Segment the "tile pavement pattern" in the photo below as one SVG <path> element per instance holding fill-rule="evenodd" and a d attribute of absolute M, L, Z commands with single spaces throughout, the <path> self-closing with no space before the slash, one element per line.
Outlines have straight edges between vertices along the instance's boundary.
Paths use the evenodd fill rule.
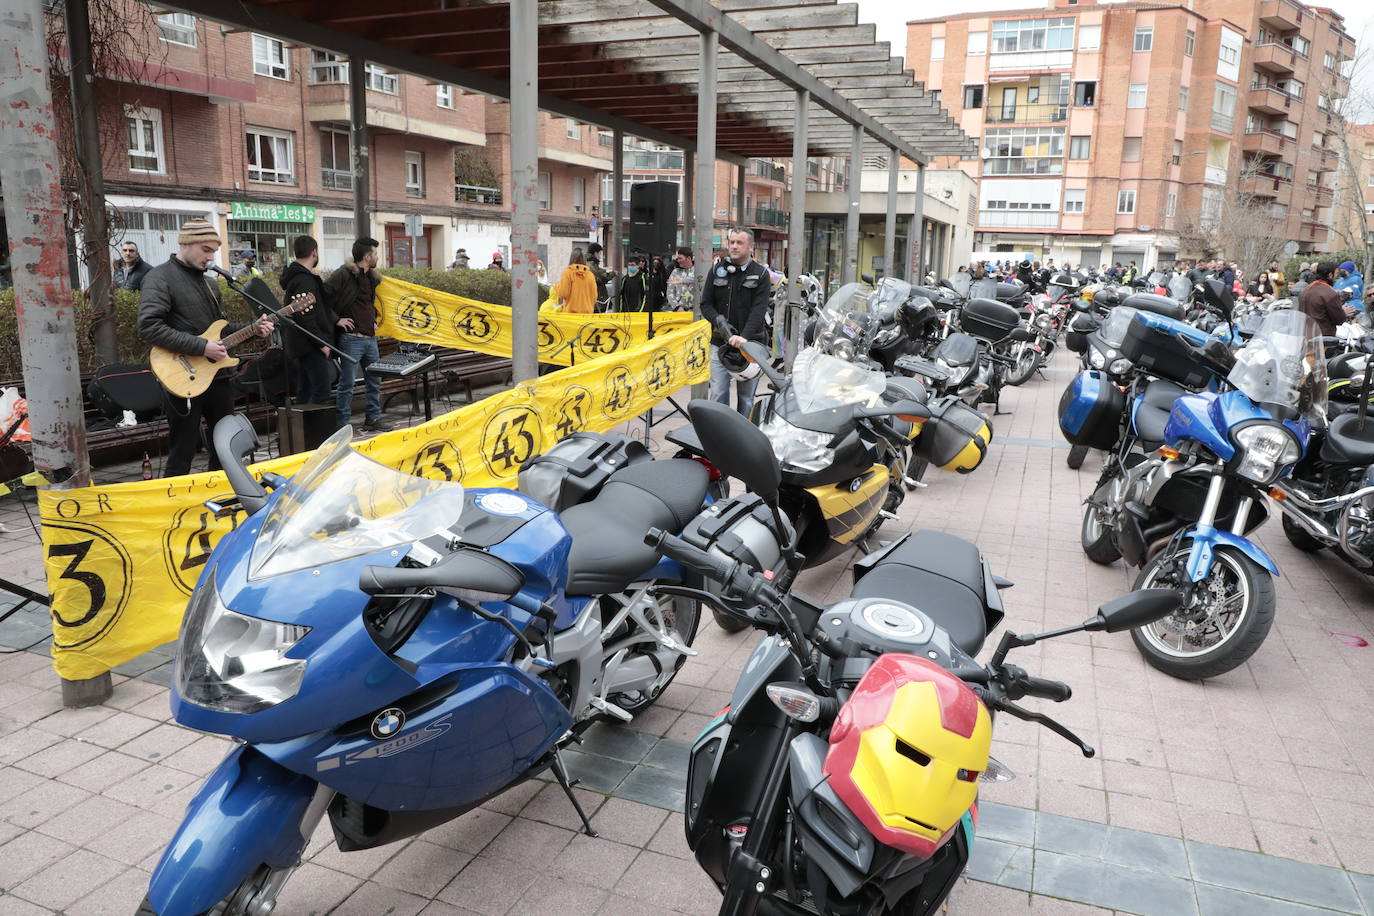
<path fill-rule="evenodd" d="M 1027 669 L 1072 683 L 1076 695 L 1053 712 L 1100 751 L 1090 760 L 1049 732 L 1004 717 L 998 724 L 993 753 L 1021 776 L 986 788 L 973 862 L 946 907 L 953 916 L 1131 913 L 1143 916 L 1374 913 L 1374 696 L 1369 685 L 1374 649 L 1346 645 L 1346 633 L 1374 642 L 1374 602 L 1366 580 L 1332 558 L 1298 553 L 1271 522 L 1259 538 L 1280 565 L 1278 618 L 1267 642 L 1246 666 L 1204 685 L 1174 681 L 1143 664 L 1125 635 L 1077 635 L 1015 652 Z M 556 787 L 533 781 L 444 827 L 378 851 L 340 854 L 323 825 L 278 905 L 280 914 L 523 914 L 556 903 L 566 914 L 715 913 L 719 897 L 683 847 L 680 807 L 685 747 L 722 706 L 754 639 L 720 632 L 706 618 L 696 644 L 700 650 L 658 704 L 626 728 L 598 728 L 569 759 L 600 838 L 578 836 L 572 810 Z M 228 748 L 227 741 L 170 724 L 166 693 L 170 646 L 120 666 L 114 698 L 93 710 L 63 710 L 44 646 L 45 615 L 25 610 L 0 626 L 0 644 L 29 650 L 0 655 L 0 914 L 114 914 L 135 912 L 153 866 L 192 794 Z M 1133 571 L 1088 564 L 1077 544 L 1080 505 L 1097 473 L 1094 458 L 1079 473 L 1066 469 L 1054 408 L 1072 369 L 1065 353 L 1044 378 L 1007 392 L 996 443 L 984 467 L 965 477 L 931 472 L 930 487 L 911 496 L 884 537 L 915 527 L 940 527 L 978 542 L 998 571 L 1018 584 L 1006 594 L 1009 627 L 1024 631 L 1081 621 L 1100 601 L 1130 588 Z M 41 588 L 41 554 L 19 500 L 0 499 L 0 565 L 6 576 Z M 805 574 L 801 589 L 832 601 L 848 593 L 847 556 Z M 130 469 L 103 471 L 107 481 Z"/>

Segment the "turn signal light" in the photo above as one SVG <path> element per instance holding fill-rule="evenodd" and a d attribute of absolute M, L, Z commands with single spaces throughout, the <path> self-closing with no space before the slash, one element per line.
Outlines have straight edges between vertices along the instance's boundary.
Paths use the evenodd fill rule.
<path fill-rule="evenodd" d="M 1276 501 L 1283 501 L 1288 498 L 1287 494 L 1283 491 L 1276 487 L 1273 487 L 1268 492 L 1269 496 Z"/>
<path fill-rule="evenodd" d="M 923 423 L 928 417 L 906 414 L 897 414 L 898 419 L 916 424 Z"/>
<path fill-rule="evenodd" d="M 1180 457 L 1180 453 L 1177 449 L 1167 446 L 1163 446 L 1158 449 L 1158 453 L 1166 459 L 1173 460 Z"/>

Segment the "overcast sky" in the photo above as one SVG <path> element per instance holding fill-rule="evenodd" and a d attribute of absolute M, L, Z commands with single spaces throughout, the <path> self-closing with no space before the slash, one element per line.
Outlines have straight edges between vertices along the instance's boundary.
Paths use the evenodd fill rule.
<path fill-rule="evenodd" d="M 1041 9 L 1049 5 L 1041 0 L 1018 1 L 1014 0 L 945 0 L 938 4 L 918 4 L 905 0 L 858 0 L 860 22 L 876 23 L 878 41 L 890 41 L 895 55 L 904 57 L 906 45 L 906 21 L 917 18 L 933 18 L 940 10 L 952 13 L 1020 8 Z M 1352 93 L 1374 102 L 1374 61 L 1369 51 L 1369 42 L 1374 40 L 1374 4 L 1367 0 L 1328 0 L 1317 5 L 1333 9 L 1345 17 L 1346 29 L 1355 39 L 1362 59 L 1355 75 Z"/>

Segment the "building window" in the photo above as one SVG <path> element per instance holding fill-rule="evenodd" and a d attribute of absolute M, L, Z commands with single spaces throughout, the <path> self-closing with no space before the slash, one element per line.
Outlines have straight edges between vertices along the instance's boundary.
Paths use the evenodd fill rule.
<path fill-rule="evenodd" d="M 1278 83 L 1277 88 L 1286 93 L 1295 99 L 1302 99 L 1305 84 L 1295 79 L 1288 79 Z"/>
<path fill-rule="evenodd" d="M 1072 136 L 1070 140 L 1069 159 L 1074 160 L 1085 160 L 1090 158 L 1091 152 L 1091 136 Z"/>
<path fill-rule="evenodd" d="M 1325 51 L 1323 59 L 1323 64 L 1326 69 L 1335 71 L 1336 67 L 1336 58 L 1334 53 Z"/>
<path fill-rule="evenodd" d="M 353 184 L 350 137 L 348 131 L 323 127 L 321 131 L 321 151 L 322 187 L 335 190 L 352 190 Z"/>
<path fill-rule="evenodd" d="M 415 151 L 405 151 L 405 189 L 407 196 L 424 197 L 424 180 L 423 153 Z"/>
<path fill-rule="evenodd" d="M 1137 162 L 1141 161 L 1142 151 L 1142 138 L 1138 137 L 1127 137 L 1123 139 L 1122 158 L 1122 162 Z"/>
<path fill-rule="evenodd" d="M 1194 56 L 1196 35 L 1194 31 L 1190 30 L 1186 32 L 1185 39 L 1184 50 L 1185 56 Z"/>
<path fill-rule="evenodd" d="M 125 106 L 125 112 L 128 136 L 129 171 L 153 174 L 165 174 L 163 148 L 161 114 L 159 110 Z"/>
<path fill-rule="evenodd" d="M 1074 105 L 1081 107 L 1092 107 L 1095 103 L 1095 97 L 1096 81 L 1074 82 Z"/>
<path fill-rule="evenodd" d="M 1178 196 L 1177 192 L 1169 192 L 1166 198 L 1166 204 L 1165 217 L 1173 217 L 1176 215 Z"/>
<path fill-rule="evenodd" d="M 1134 32 L 1134 42 L 1133 51 L 1138 52 L 1147 52 L 1152 50 L 1152 43 L 1153 31 L 1152 27 L 1137 27 Z"/>
<path fill-rule="evenodd" d="M 1116 212 L 1119 214 L 1134 214 L 1136 206 L 1136 190 L 1121 190 L 1118 194 L 1117 208 Z"/>
<path fill-rule="evenodd" d="M 1073 213 L 1083 213 L 1085 208 L 1085 203 L 1086 189 L 1065 189 L 1064 196 L 1064 205 L 1063 209 L 1066 214 Z"/>
<path fill-rule="evenodd" d="M 994 21 L 992 28 L 993 53 L 1001 53 L 1065 50 L 1071 50 L 1074 46 L 1074 18 L 1069 18 Z"/>
<path fill-rule="evenodd" d="M 254 33 L 252 40 L 254 73 L 256 74 L 289 81 L 290 75 L 289 54 L 283 41 Z"/>
<path fill-rule="evenodd" d="M 1235 65 L 1238 63 L 1240 50 L 1237 46 L 1223 42 L 1220 46 L 1218 59 L 1220 64 L 1225 65 Z"/>
<path fill-rule="evenodd" d="M 984 164 L 983 175 L 1016 174 L 1061 174 L 1063 170 L 1063 147 L 1064 133 L 1062 128 L 1035 127 L 1019 128 L 992 128 L 985 133 L 984 143 L 990 154 Z"/>
<path fill-rule="evenodd" d="M 585 177 L 578 176 L 573 178 L 572 183 L 573 211 L 577 213 L 581 213 L 585 212 L 586 204 L 585 200 L 586 188 L 586 181 Z"/>
<path fill-rule="evenodd" d="M 286 185 L 295 185 L 293 147 L 293 137 L 292 133 L 259 128 L 249 128 L 246 133 L 248 173 L 249 180 L 254 181 Z"/>
<path fill-rule="evenodd" d="M 552 210 L 552 188 L 551 175 L 549 172 L 539 171 L 538 176 L 539 210 Z"/>
<path fill-rule="evenodd" d="M 366 66 L 367 88 L 388 94 L 398 94 L 399 88 L 399 80 L 398 75 L 373 64 L 369 62 Z"/>
<path fill-rule="evenodd" d="M 927 90 L 926 95 L 938 106 L 941 102 L 942 92 L 938 89 L 934 90 Z"/>
<path fill-rule="evenodd" d="M 945 39 L 942 37 L 936 37 L 931 39 L 931 61 L 939 61 L 944 59 L 944 53 Z"/>
<path fill-rule="evenodd" d="M 1176 138 L 1173 142 L 1171 159 L 1170 161 L 1172 165 L 1180 165 L 1182 156 L 1183 141 Z"/>
<path fill-rule="evenodd" d="M 1097 51 L 1100 47 L 1101 25 L 1084 25 L 1079 27 L 1078 50 L 1083 51 Z"/>
<path fill-rule="evenodd" d="M 455 108 L 455 87 L 448 85 L 441 85 L 436 87 L 436 104 L 438 107 L 451 110 Z"/>
<path fill-rule="evenodd" d="M 1146 107 L 1147 99 L 1147 84 L 1143 83 L 1133 83 L 1128 86 L 1127 109 L 1140 109 Z"/>
<path fill-rule="evenodd" d="M 324 51 L 312 50 L 311 55 L 311 82 L 317 84 L 329 84 L 346 83 L 348 79 L 348 64 L 345 58 L 340 55 Z"/>
<path fill-rule="evenodd" d="M 986 31 L 968 32 L 967 54 L 970 56 L 981 56 L 986 54 L 988 34 Z"/>
<path fill-rule="evenodd" d="M 568 139 L 581 140 L 581 126 L 580 122 L 569 119 L 565 119 L 565 137 Z"/>
<path fill-rule="evenodd" d="M 1301 36 L 1293 36 L 1284 39 L 1284 43 L 1290 47 L 1296 52 L 1304 57 L 1308 57 L 1311 45 L 1309 41 Z"/>
<path fill-rule="evenodd" d="M 1233 129 L 1234 121 L 1234 110 L 1236 99 L 1236 89 L 1228 84 L 1217 82 L 1215 90 L 1212 111 L 1211 124 L 1213 129 L 1228 133 Z"/>
<path fill-rule="evenodd" d="M 1189 96 L 1189 86 L 1185 85 L 1181 85 L 1179 92 L 1179 102 L 1178 107 L 1180 111 L 1186 111 L 1188 106 Z"/>
<path fill-rule="evenodd" d="M 196 18 L 190 14 L 182 13 L 166 13 L 157 16 L 157 24 L 161 40 L 170 43 L 184 45 L 190 47 L 197 47 Z"/>
<path fill-rule="evenodd" d="M 978 109 L 983 107 L 983 103 L 984 85 L 964 86 L 964 94 L 963 107 L 966 109 Z"/>

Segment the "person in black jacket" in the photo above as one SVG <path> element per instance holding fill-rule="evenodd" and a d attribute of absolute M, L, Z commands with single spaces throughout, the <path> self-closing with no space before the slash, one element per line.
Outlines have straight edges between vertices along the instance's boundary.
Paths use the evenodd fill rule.
<path fill-rule="evenodd" d="M 728 405 L 731 376 L 718 356 L 721 345 L 739 347 L 750 341 L 767 346 L 766 314 L 771 302 L 771 279 L 766 268 L 751 259 L 755 244 L 753 234 L 749 229 L 735 228 L 727 232 L 727 257 L 716 262 L 709 273 L 701 301 L 701 315 L 712 325 L 713 331 L 710 359 L 710 398 Z M 747 416 L 751 409 L 758 380 L 757 376 L 752 379 L 735 381 L 737 410 Z M 731 332 L 727 338 L 721 327 L 721 318 Z"/>
<path fill-rule="evenodd" d="M 645 312 L 654 310 L 654 299 L 652 279 L 647 272 L 647 263 L 645 257 L 639 256 L 630 261 L 626 269 L 626 274 L 620 285 L 618 297 L 619 301 L 618 312 Z"/>
<path fill-rule="evenodd" d="M 165 263 L 151 270 L 144 279 L 137 322 L 139 336 L 147 343 L 180 353 L 222 360 L 229 354 L 221 340 L 206 340 L 200 337 L 214 321 L 225 318 L 218 284 L 204 274 L 222 243 L 214 227 L 202 219 L 192 219 L 181 226 L 178 252 Z M 229 379 L 221 373 L 202 394 L 184 401 L 167 397 L 164 407 L 169 426 L 169 447 L 164 476 L 188 474 L 199 438 L 201 417 L 211 431 L 220 418 L 233 413 L 233 391 Z M 268 315 L 257 320 L 257 334 L 267 338 L 274 327 Z M 209 449 L 209 471 L 221 468 L 213 448 Z M 246 326 L 241 323 L 228 325 L 223 332 L 226 336 Z"/>
<path fill-rule="evenodd" d="M 323 281 L 314 271 L 318 261 L 318 243 L 313 237 L 301 235 L 292 242 L 295 259 L 283 271 L 280 278 L 284 299 L 286 303 L 303 294 L 313 294 L 316 302 L 311 309 L 293 316 L 295 323 L 325 341 L 333 341 L 336 320 L 326 294 Z M 294 367 L 293 386 L 296 404 L 328 404 L 332 375 L 330 363 L 331 348 L 318 343 L 288 324 L 283 330 L 285 355 Z"/>
<path fill-rule="evenodd" d="M 115 264 L 112 279 L 115 287 L 128 290 L 141 291 L 143 280 L 153 267 L 141 258 L 137 244 L 131 241 L 124 241 L 120 247 L 121 258 Z"/>

